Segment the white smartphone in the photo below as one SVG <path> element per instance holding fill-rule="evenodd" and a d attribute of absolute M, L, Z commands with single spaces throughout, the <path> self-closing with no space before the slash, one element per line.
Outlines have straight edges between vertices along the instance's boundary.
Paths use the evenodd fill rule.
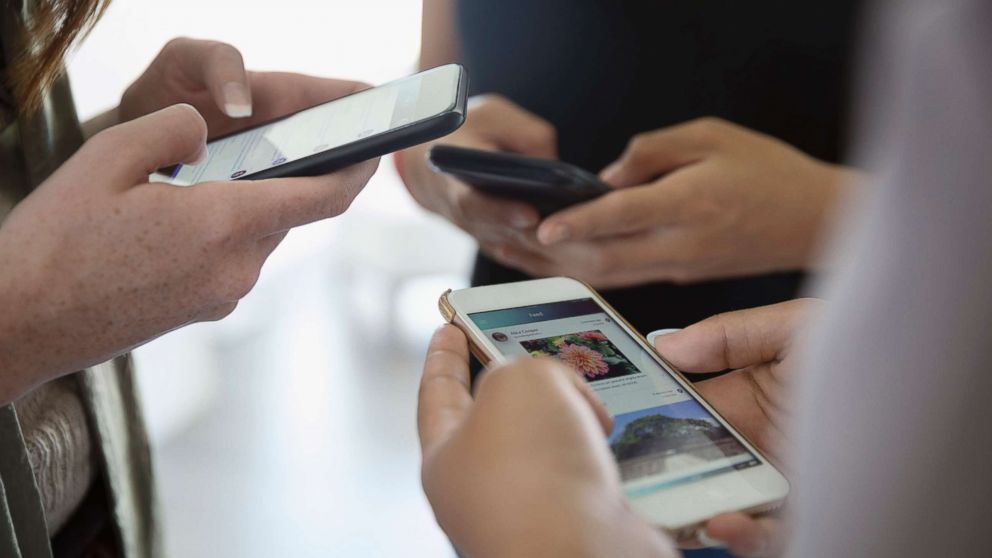
<path fill-rule="evenodd" d="M 473 353 L 484 363 L 500 363 L 517 357 L 548 356 L 567 363 L 588 381 L 614 419 L 614 429 L 608 439 L 618 463 L 626 495 L 635 510 L 654 525 L 664 528 L 680 540 L 690 539 L 701 524 L 719 513 L 734 511 L 761 513 L 779 507 L 789 492 L 789 483 L 776 467 L 696 393 L 691 383 L 660 357 L 652 347 L 590 287 L 572 278 L 551 278 L 446 292 L 439 303 L 444 317 L 467 333 Z"/>
<path fill-rule="evenodd" d="M 461 66 L 451 63 L 315 106 L 276 120 L 212 140 L 207 144 L 208 158 L 197 165 L 181 164 L 161 170 L 152 176 L 153 180 L 186 186 L 208 181 L 256 179 L 291 176 L 311 176 L 329 173 L 347 166 L 441 137 L 455 130 L 463 123 L 468 86 L 467 75 Z"/>

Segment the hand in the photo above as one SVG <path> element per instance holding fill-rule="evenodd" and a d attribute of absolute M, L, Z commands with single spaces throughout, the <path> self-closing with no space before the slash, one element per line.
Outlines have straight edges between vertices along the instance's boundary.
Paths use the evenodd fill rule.
<path fill-rule="evenodd" d="M 166 165 L 195 160 L 205 150 L 206 123 L 190 105 L 177 105 L 100 132 L 9 214 L 0 231 L 0 379 L 0 403 L 10 402 L 34 386 L 55 377 L 106 360 L 163 333 L 192 322 L 218 319 L 230 313 L 254 284 L 265 260 L 291 227 L 341 214 L 349 205 L 377 167 L 374 160 L 328 176 L 257 181 L 205 183 L 189 188 L 147 182 L 149 172 Z"/>
<path fill-rule="evenodd" d="M 615 462 L 605 439 L 612 421 L 584 381 L 563 365 L 547 359 L 523 359 L 481 375 L 474 401 L 469 391 L 468 348 L 464 335 L 454 326 L 444 326 L 435 334 L 429 349 L 420 390 L 418 422 L 423 453 L 423 484 L 438 521 L 459 551 L 473 557 L 500 556 L 626 556 L 675 557 L 670 541 L 636 517 L 626 504 Z"/>
<path fill-rule="evenodd" d="M 167 43 L 146 71 L 124 93 L 117 111 L 118 121 L 127 121 L 178 103 L 186 103 L 195 107 L 206 121 L 211 138 L 249 127 L 367 88 L 366 84 L 280 72 L 246 72 L 240 52 L 233 46 L 217 41 L 178 38 Z"/>
<path fill-rule="evenodd" d="M 411 194 L 423 207 L 444 217 L 474 237 L 483 251 L 491 256 L 496 255 L 507 244 L 517 245 L 517 250 L 529 250 L 520 240 L 525 236 L 534 237 L 534 230 L 540 220 L 537 210 L 529 204 L 497 198 L 480 193 L 455 178 L 435 172 L 427 166 L 427 153 L 434 144 L 441 143 L 488 150 L 510 151 L 541 158 L 554 158 L 557 152 L 555 130 L 550 124 L 502 97 L 491 95 L 473 99 L 464 125 L 457 131 L 435 142 L 415 147 L 402 152 L 400 171 Z"/>
<path fill-rule="evenodd" d="M 795 366 L 793 346 L 801 330 L 818 310 L 821 302 L 811 299 L 802 299 L 764 307 L 717 315 L 680 331 L 656 338 L 656 346 L 660 354 L 687 375 L 733 369 L 729 374 L 694 384 L 696 388 L 713 407 L 766 454 L 781 464 L 791 413 L 790 387 Z M 777 556 L 781 552 L 785 537 L 779 521 L 772 517 L 754 518 L 741 513 L 719 515 L 708 522 L 703 538 L 725 543 L 735 555 L 750 558 Z"/>
<path fill-rule="evenodd" d="M 599 287 L 620 287 L 656 281 L 687 282 L 805 268 L 814 264 L 813 255 L 827 215 L 854 173 L 816 160 L 778 140 L 720 120 L 705 119 L 636 136 L 620 159 L 602 173 L 602 178 L 618 190 L 596 200 L 558 212 L 544 220 L 536 233 L 541 244 L 548 247 L 538 258 L 526 252 L 506 254 L 506 262 L 535 276 L 568 275 L 583 279 Z"/>

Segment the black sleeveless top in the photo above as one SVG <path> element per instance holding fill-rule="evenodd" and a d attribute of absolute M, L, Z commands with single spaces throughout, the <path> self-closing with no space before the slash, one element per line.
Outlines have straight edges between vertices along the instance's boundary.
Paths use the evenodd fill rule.
<path fill-rule="evenodd" d="M 716 116 L 777 137 L 818 158 L 838 162 L 844 151 L 846 108 L 857 0 L 610 0 L 458 0 L 457 22 L 463 62 L 469 70 L 473 93 L 499 93 L 552 122 L 558 131 L 560 157 L 596 173 L 617 158 L 632 135 L 704 116 Z M 604 292 L 612 304 L 640 330 L 684 326 L 719 312 L 773 303 L 795 297 L 802 277 L 798 272 L 685 285 L 659 283 Z M 475 285 L 526 279 L 525 275 L 497 264 L 480 255 L 472 278 Z"/>

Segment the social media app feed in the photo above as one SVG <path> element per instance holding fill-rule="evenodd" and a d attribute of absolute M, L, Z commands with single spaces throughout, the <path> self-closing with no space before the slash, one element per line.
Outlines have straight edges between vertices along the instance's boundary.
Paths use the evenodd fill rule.
<path fill-rule="evenodd" d="M 209 181 L 232 180 L 325 151 L 433 116 L 451 106 L 457 86 L 458 73 L 443 68 L 396 81 L 302 111 L 279 121 L 208 143 L 206 161 L 196 165 L 177 165 L 171 169 L 170 183 L 188 185 Z"/>
<path fill-rule="evenodd" d="M 470 314 L 472 320 L 505 356 L 551 357 L 567 364 L 588 382 L 614 418 L 615 425 L 608 442 L 618 462 L 628 495 L 634 497 L 682 484 L 758 465 L 760 461 L 699 403 L 692 397 L 592 299 L 575 300 Z"/>

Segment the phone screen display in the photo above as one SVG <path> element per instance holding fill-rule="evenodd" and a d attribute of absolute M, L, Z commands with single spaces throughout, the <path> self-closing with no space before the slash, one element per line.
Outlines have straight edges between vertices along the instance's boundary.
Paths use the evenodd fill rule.
<path fill-rule="evenodd" d="M 202 182 L 232 180 L 274 167 L 429 118 L 452 108 L 455 104 L 460 73 L 456 66 L 444 66 L 395 81 L 304 110 L 286 118 L 210 142 L 207 146 L 208 155 L 205 162 L 195 165 L 177 165 L 170 169 L 169 182 L 178 185 L 190 185 Z"/>
<path fill-rule="evenodd" d="M 574 300 L 469 314 L 470 319 L 505 356 L 551 357 L 569 365 L 589 383 L 614 419 L 614 429 L 608 441 L 618 462 L 628 497 L 638 497 L 660 490 L 759 465 L 761 461 L 691 395 L 592 298 Z"/>

